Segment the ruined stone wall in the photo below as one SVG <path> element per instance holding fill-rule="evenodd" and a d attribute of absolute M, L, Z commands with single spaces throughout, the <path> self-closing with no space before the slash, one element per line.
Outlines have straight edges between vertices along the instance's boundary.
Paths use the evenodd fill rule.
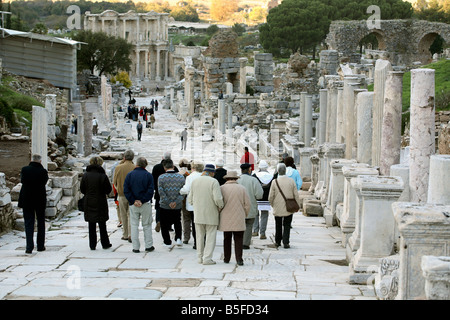
<path fill-rule="evenodd" d="M 330 26 L 329 32 L 326 39 L 329 50 L 336 50 L 343 54 L 343 58 L 350 59 L 350 63 L 355 58 L 354 53 L 357 48 L 360 41 L 366 36 L 373 33 L 377 38 L 379 45 L 379 50 L 383 50 L 389 52 L 389 60 L 394 64 L 411 64 L 412 62 L 419 61 L 426 64 L 432 57 L 428 49 L 438 33 L 442 37 L 446 43 L 450 43 L 450 24 L 425 21 L 421 20 L 381 20 L 380 25 L 380 29 L 369 29 L 365 19 L 360 21 L 333 21 Z"/>

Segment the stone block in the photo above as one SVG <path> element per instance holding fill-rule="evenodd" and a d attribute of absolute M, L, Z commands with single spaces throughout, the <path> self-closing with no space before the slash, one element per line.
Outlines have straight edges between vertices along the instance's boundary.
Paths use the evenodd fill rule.
<path fill-rule="evenodd" d="M 18 183 L 15 187 L 13 187 L 10 194 L 11 194 L 11 200 L 14 201 L 18 201 L 20 192 L 22 185 L 22 183 Z"/>
<path fill-rule="evenodd" d="M 52 191 L 51 195 L 48 195 L 47 198 L 47 207 L 55 207 L 62 197 L 63 195 L 63 189 L 61 188 L 53 188 Z"/>
<path fill-rule="evenodd" d="M 74 184 L 78 181 L 78 174 L 77 172 L 69 171 L 56 171 L 54 172 L 49 172 L 48 174 L 50 179 L 52 179 L 52 187 L 55 188 L 72 188 Z"/>
<path fill-rule="evenodd" d="M 421 266 L 423 273 L 424 278 L 426 279 L 425 286 L 425 292 L 427 300 L 450 300 L 450 257 L 446 256 L 423 256 Z"/>
<path fill-rule="evenodd" d="M 306 216 L 323 216 L 323 209 L 319 200 L 311 200 L 307 201 L 304 201 L 303 204 L 303 214 Z"/>

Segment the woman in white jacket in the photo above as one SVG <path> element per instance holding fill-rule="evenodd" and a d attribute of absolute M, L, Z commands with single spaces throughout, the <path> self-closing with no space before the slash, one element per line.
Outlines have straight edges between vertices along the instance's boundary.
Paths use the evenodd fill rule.
<path fill-rule="evenodd" d="M 193 248 L 196 249 L 196 236 L 194 220 L 194 210 L 193 206 L 186 200 L 186 208 L 187 214 L 183 214 L 183 236 L 184 240 L 183 243 L 187 244 L 190 238 L 191 232 L 191 226 L 192 228 L 192 235 L 194 239 L 194 244 Z M 204 166 L 202 163 L 193 163 L 191 167 L 192 171 L 186 178 L 185 184 L 181 190 L 180 188 L 180 194 L 184 195 L 188 195 L 193 181 L 197 178 L 201 176 Z"/>

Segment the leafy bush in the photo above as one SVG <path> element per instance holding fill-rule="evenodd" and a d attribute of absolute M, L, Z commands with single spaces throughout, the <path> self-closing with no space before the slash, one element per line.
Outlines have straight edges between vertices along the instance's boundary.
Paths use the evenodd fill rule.
<path fill-rule="evenodd" d="M 15 125 L 14 114 L 13 108 L 9 106 L 7 102 L 3 99 L 0 99 L 0 116 L 4 117 L 6 121 L 10 126 L 14 126 Z"/>

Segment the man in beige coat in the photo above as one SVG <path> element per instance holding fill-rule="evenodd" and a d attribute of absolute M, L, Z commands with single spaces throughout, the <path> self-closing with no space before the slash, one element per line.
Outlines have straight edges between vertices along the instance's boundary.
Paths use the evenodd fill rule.
<path fill-rule="evenodd" d="M 289 240 L 290 236 L 290 226 L 292 221 L 293 213 L 287 211 L 285 200 L 280 192 L 280 188 L 287 200 L 294 198 L 301 207 L 301 202 L 299 198 L 298 192 L 295 181 L 286 175 L 286 168 L 285 164 L 281 163 L 277 165 L 278 178 L 272 182 L 269 193 L 269 201 L 273 209 L 273 214 L 275 218 L 276 229 L 275 236 L 275 242 L 276 246 L 281 246 L 281 241 L 283 241 L 284 248 L 290 248 Z"/>
<path fill-rule="evenodd" d="M 129 210 L 129 204 L 124 194 L 124 184 L 127 174 L 135 169 L 136 165 L 133 163 L 134 153 L 131 149 L 124 152 L 124 156 L 122 162 L 114 169 L 113 183 L 117 191 L 118 195 L 119 209 L 119 213 L 120 219 L 122 223 L 123 233 L 122 240 L 127 240 L 131 243 L 131 227 L 129 219 L 130 215 Z"/>
<path fill-rule="evenodd" d="M 243 260 L 242 256 L 243 250 L 243 238 L 246 227 L 245 220 L 250 210 L 251 205 L 247 190 L 241 185 L 237 183 L 238 176 L 236 171 L 230 171 L 223 177 L 227 182 L 221 186 L 221 189 L 224 201 L 224 206 L 220 214 L 220 219 L 219 230 L 224 232 L 224 262 L 229 263 L 231 256 L 231 250 L 232 238 L 234 238 L 234 249 L 237 264 L 243 266 Z"/>
<path fill-rule="evenodd" d="M 216 243 L 216 238 L 217 228 L 219 224 L 219 211 L 224 205 L 222 195 L 218 181 L 213 178 L 215 171 L 215 166 L 207 163 L 201 176 L 196 179 L 192 182 L 188 197 L 188 203 L 192 205 L 195 213 L 194 218 L 196 233 L 198 262 L 207 265 L 215 264 L 212 258 Z"/>

